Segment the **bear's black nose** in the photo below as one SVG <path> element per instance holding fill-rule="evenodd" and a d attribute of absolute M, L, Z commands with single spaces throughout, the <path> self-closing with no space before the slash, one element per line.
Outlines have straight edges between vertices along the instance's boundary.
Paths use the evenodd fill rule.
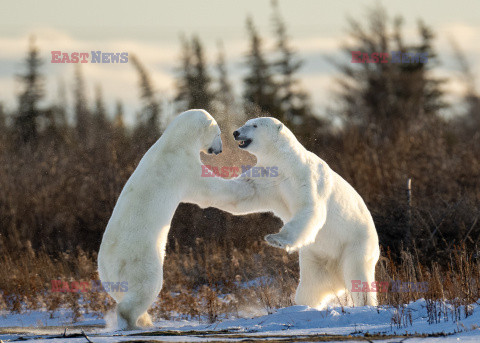
<path fill-rule="evenodd" d="M 208 151 L 209 154 L 212 154 L 213 153 L 213 149 L 211 148 L 209 148 Z"/>
<path fill-rule="evenodd" d="M 238 131 L 234 131 L 233 134 L 234 138 L 237 138 L 240 134 Z"/>

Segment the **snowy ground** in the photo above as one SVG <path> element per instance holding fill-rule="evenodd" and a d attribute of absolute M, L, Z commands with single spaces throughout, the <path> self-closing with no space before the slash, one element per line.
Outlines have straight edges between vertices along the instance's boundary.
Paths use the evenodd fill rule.
<path fill-rule="evenodd" d="M 17 341 L 43 343 L 62 342 L 70 343 L 87 342 L 87 338 L 81 335 L 82 329 L 92 342 L 99 343 L 126 342 L 185 342 L 260 341 L 264 340 L 277 341 L 300 341 L 304 342 L 331 341 L 419 342 L 480 342 L 480 305 L 473 305 L 473 314 L 466 318 L 461 313 L 461 319 L 456 322 L 452 320 L 452 311 L 446 316 L 441 316 L 439 323 L 429 324 L 425 300 L 420 300 L 407 306 L 403 318 L 408 320 L 406 324 L 395 325 L 392 320 L 396 313 L 394 308 L 380 307 L 336 308 L 320 311 L 303 306 L 294 306 L 281 309 L 272 314 L 253 318 L 232 319 L 210 324 L 203 324 L 191 321 L 162 321 L 156 323 L 156 328 L 144 331 L 136 331 L 122 332 L 106 327 L 106 322 L 91 315 L 85 315 L 77 324 L 71 324 L 71 313 L 67 311 L 56 312 L 53 319 L 46 311 L 38 311 L 25 314 L 1 314 L 0 319 L 0 340 L 7 342 Z M 431 337 L 420 337 L 426 335 Z"/>

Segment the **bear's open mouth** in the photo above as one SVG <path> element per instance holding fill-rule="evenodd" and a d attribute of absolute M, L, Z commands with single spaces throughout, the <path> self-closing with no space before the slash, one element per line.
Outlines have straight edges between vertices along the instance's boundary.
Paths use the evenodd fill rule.
<path fill-rule="evenodd" d="M 249 139 L 245 140 L 241 140 L 238 146 L 241 148 L 245 148 L 249 146 L 252 141 L 252 139 Z"/>

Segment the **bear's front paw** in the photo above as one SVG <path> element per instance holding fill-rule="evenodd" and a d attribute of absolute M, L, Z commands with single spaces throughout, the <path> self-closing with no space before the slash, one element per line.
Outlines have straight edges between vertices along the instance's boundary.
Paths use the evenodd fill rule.
<path fill-rule="evenodd" d="M 265 235 L 265 239 L 269 245 L 289 251 L 291 243 L 283 234 L 279 233 L 277 234 L 270 234 L 266 236 Z"/>
<path fill-rule="evenodd" d="M 281 232 L 277 234 L 270 234 L 264 237 L 268 244 L 274 247 L 285 249 L 289 253 L 297 251 L 303 247 L 312 243 L 314 241 L 304 242 L 294 239 Z"/>

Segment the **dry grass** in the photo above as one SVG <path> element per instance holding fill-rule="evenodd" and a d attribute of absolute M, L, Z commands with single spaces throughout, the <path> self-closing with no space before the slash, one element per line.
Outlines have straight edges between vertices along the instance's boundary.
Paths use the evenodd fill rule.
<path fill-rule="evenodd" d="M 278 308 L 292 305 L 298 278 L 298 256 L 259 243 L 244 251 L 240 251 L 231 246 L 211 245 L 198 239 L 196 248 L 183 253 L 178 247 L 169 249 L 165 263 L 163 290 L 150 311 L 154 319 L 186 319 L 213 322 L 221 318 L 234 317 L 255 312 L 272 313 Z M 51 280 L 78 281 L 88 281 L 98 279 L 96 268 L 96 256 L 80 251 L 74 254 L 63 253 L 60 258 L 52 258 L 45 251 L 35 252 L 30 248 L 20 253 L 1 256 L 0 285 L 0 308 L 12 312 L 21 312 L 44 307 L 52 313 L 60 308 L 72 308 L 76 320 L 83 311 L 101 314 L 114 308 L 114 301 L 104 292 L 90 292 L 64 293 L 51 291 Z M 445 268 L 433 261 L 429 266 L 420 264 L 415 252 L 403 251 L 400 263 L 395 262 L 387 251 L 377 265 L 376 280 L 390 282 L 398 281 L 414 283 L 425 282 L 429 286 L 426 292 L 408 287 L 401 292 L 378 292 L 379 304 L 394 306 L 397 310 L 392 318 L 392 324 L 398 327 L 410 325 L 411 317 L 404 305 L 422 298 L 426 299 L 431 323 L 439 322 L 448 318 L 455 320 L 472 314 L 470 305 L 480 300 L 480 261 L 461 247 L 454 249 Z"/>

